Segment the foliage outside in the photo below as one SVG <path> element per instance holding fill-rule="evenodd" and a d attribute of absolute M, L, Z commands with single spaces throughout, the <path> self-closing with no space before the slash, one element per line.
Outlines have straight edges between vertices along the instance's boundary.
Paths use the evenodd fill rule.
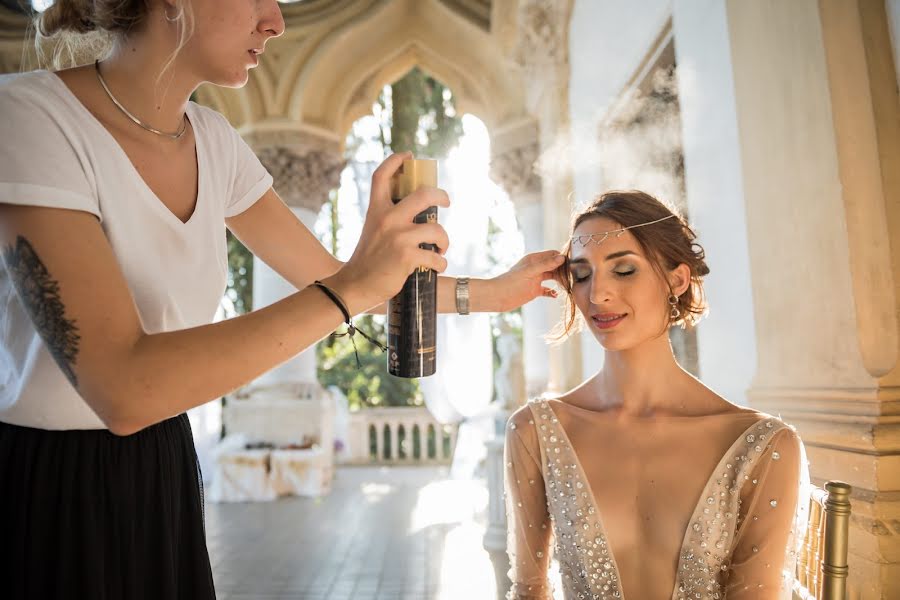
<path fill-rule="evenodd" d="M 235 314 L 243 314 L 252 311 L 252 299 L 253 291 L 252 287 L 253 275 L 253 254 L 228 230 L 227 235 L 228 274 L 226 295 L 233 305 Z"/>

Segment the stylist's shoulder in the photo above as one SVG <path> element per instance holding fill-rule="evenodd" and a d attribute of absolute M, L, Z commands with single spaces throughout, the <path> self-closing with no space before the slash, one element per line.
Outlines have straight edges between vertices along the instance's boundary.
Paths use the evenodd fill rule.
<path fill-rule="evenodd" d="M 220 197 L 224 205 L 224 217 L 229 218 L 234 217 L 244 212 L 265 195 L 273 186 L 273 178 L 260 159 L 257 153 L 222 113 L 208 107 L 193 103 L 191 115 L 197 119 L 195 134 L 205 153 L 204 169 L 209 175 L 209 179 L 216 187 L 215 194 Z"/>
<path fill-rule="evenodd" d="M 65 88 L 65 84 L 54 74 L 44 71 L 0 76 L 0 199 L 2 203 L 39 207 L 69 209 L 87 212 L 97 219 L 101 218 L 94 171 L 96 161 L 84 119 L 87 110 L 72 104 L 77 102 Z"/>

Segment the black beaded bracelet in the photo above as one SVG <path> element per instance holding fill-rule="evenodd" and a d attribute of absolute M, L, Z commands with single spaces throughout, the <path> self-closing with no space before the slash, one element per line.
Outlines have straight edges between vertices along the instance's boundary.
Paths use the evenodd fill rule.
<path fill-rule="evenodd" d="M 352 321 L 351 316 L 346 304 L 340 296 L 332 289 L 320 281 L 316 280 L 313 284 L 324 292 L 323 293 L 338 307 L 342 314 L 345 322 L 348 327 L 347 331 L 343 333 L 332 333 L 332 337 L 338 337 L 349 336 L 354 349 L 354 352 L 358 368 L 361 368 L 358 352 L 354 336 L 357 332 L 374 345 L 384 352 L 387 348 L 377 340 L 367 334 L 363 331 L 356 328 Z"/>

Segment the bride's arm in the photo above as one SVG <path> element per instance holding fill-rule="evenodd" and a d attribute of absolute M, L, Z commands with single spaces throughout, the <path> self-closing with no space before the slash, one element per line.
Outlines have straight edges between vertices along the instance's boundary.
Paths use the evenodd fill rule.
<path fill-rule="evenodd" d="M 803 454 L 800 439 L 792 429 L 785 428 L 775 433 L 771 442 L 743 487 L 741 512 L 743 520 L 737 532 L 726 589 L 728 600 L 790 598 L 790 588 L 793 578 L 791 554 L 795 532 L 799 490 L 802 481 L 801 470 L 806 468 L 801 458 Z"/>
<path fill-rule="evenodd" d="M 513 584 L 507 597 L 511 600 L 548 600 L 552 598 L 552 591 L 548 582 L 551 530 L 541 466 L 540 452 L 531 410 L 526 405 L 511 417 L 507 426 L 505 446 L 505 479 L 508 537 L 507 549 L 510 561 L 509 578 Z"/>

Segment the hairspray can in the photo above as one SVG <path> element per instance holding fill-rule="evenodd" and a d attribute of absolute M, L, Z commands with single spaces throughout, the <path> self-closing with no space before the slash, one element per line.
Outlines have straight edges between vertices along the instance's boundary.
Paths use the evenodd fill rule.
<path fill-rule="evenodd" d="M 392 375 L 408 378 L 426 377 L 434 374 L 436 370 L 436 343 L 437 273 L 428 267 L 419 267 L 409 276 L 400 292 L 389 301 L 387 310 L 388 320 L 388 370 Z M 422 186 L 437 187 L 437 161 L 411 159 L 405 161 L 393 177 L 391 187 L 392 199 L 395 204 Z M 437 207 L 433 206 L 418 214 L 414 219 L 414 223 L 437 223 Z M 423 249 L 439 250 L 434 244 L 420 244 Z"/>

